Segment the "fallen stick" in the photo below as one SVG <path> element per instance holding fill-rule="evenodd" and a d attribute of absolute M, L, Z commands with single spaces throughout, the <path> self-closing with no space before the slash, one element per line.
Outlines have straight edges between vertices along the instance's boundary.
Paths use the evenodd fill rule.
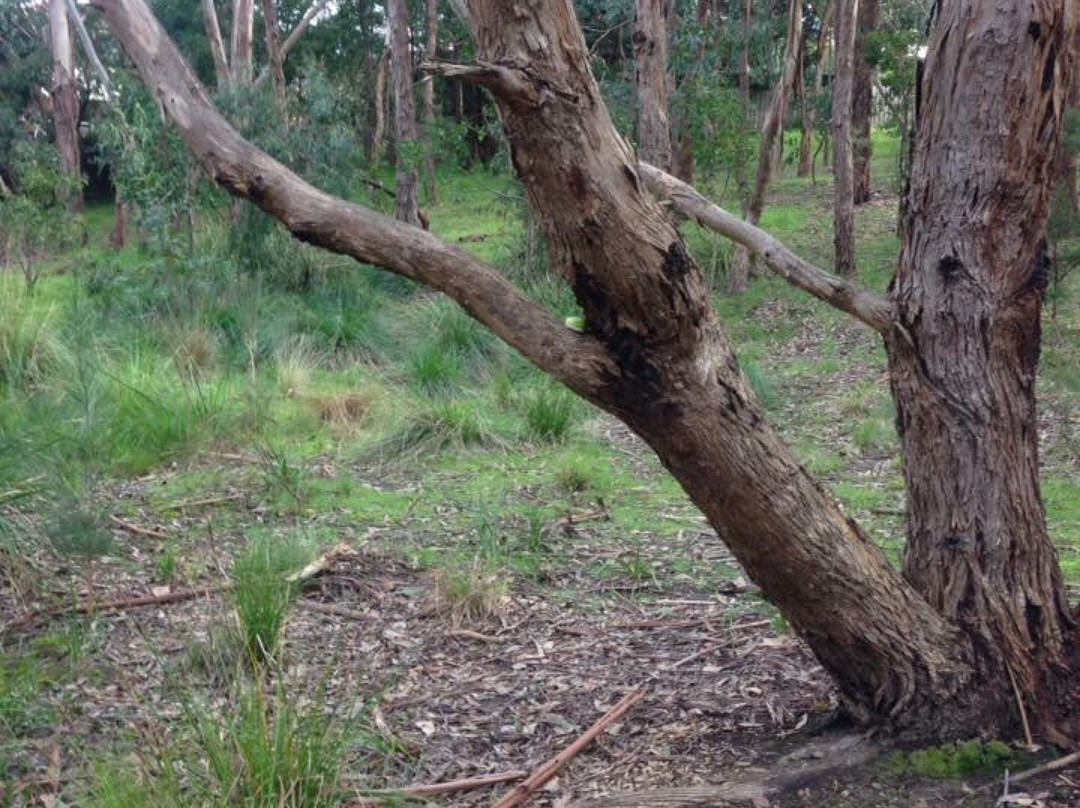
<path fill-rule="evenodd" d="M 318 575 L 330 567 L 335 558 L 348 552 L 352 549 L 348 543 L 340 542 L 325 552 L 301 569 L 288 575 L 286 579 L 289 583 L 296 583 L 305 581 Z"/>
<path fill-rule="evenodd" d="M 126 521 L 115 516 L 109 516 L 108 522 L 128 532 L 138 535 L 161 539 L 169 539 L 169 535 L 161 531 L 143 527 Z"/>
<path fill-rule="evenodd" d="M 1040 775 L 1063 769 L 1080 762 L 1080 752 L 1074 752 L 1010 777 L 1010 783 L 1022 782 Z"/>
<path fill-rule="evenodd" d="M 418 797 L 443 795 L 481 788 L 523 778 L 528 774 L 524 771 L 510 771 L 502 773 L 431 784 L 409 786 L 397 789 L 387 789 L 367 792 L 365 796 L 348 804 L 347 808 L 364 808 L 392 801 L 404 797 L 414 796 Z"/>
<path fill-rule="evenodd" d="M 370 615 L 364 613 L 353 609 L 335 604 L 302 599 L 297 601 L 297 605 L 315 612 L 343 617 L 359 621 L 365 621 L 370 619 Z"/>
<path fill-rule="evenodd" d="M 223 585 L 174 591 L 157 595 L 149 595 L 121 598 L 108 601 L 87 600 L 71 606 L 55 607 L 36 611 L 16 619 L 0 628 L 0 636 L 14 629 L 30 626 L 43 619 L 53 619 L 70 615 L 104 612 L 112 612 L 154 605 L 162 605 L 182 602 L 212 595 L 228 588 Z"/>
<path fill-rule="evenodd" d="M 239 493 L 235 494 L 215 497 L 197 500 L 185 500 L 165 506 L 170 509 L 181 510 L 188 508 L 218 504 L 243 499 L 246 494 Z"/>
<path fill-rule="evenodd" d="M 200 453 L 208 456 L 231 461 L 257 465 L 263 464 L 263 460 L 259 458 L 236 453 L 210 451 L 205 450 Z"/>
<path fill-rule="evenodd" d="M 626 712 L 646 695 L 647 689 L 642 684 L 629 693 L 572 743 L 554 757 L 534 771 L 526 780 L 519 784 L 491 807 L 494 808 L 515 808 L 525 803 L 535 792 L 559 773 L 569 762 L 595 739 L 623 716 Z"/>

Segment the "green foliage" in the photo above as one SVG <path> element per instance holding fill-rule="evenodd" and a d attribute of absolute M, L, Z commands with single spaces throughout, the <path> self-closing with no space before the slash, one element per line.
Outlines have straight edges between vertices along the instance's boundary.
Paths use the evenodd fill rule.
<path fill-rule="evenodd" d="M 296 586 L 287 580 L 288 574 L 302 568 L 312 557 L 311 545 L 300 538 L 263 535 L 254 539 L 243 553 L 236 558 L 233 571 L 234 583 L 233 597 L 245 649 L 253 661 L 262 663 L 274 658 L 279 648 L 282 631 L 291 605 L 296 595 Z"/>
<path fill-rule="evenodd" d="M 535 388 L 525 400 L 524 413 L 527 434 L 531 439 L 541 442 L 556 443 L 565 441 L 569 435 L 573 424 L 577 408 L 577 398 L 567 390 L 549 383 Z"/>
<path fill-rule="evenodd" d="M 984 742 L 977 739 L 948 743 L 941 746 L 918 750 L 908 753 L 897 753 L 891 757 L 888 766 L 894 774 L 906 774 L 939 778 L 956 778 L 980 771 L 999 771 L 1007 767 L 1015 758 L 1013 751 L 1005 744 L 999 741 Z"/>
<path fill-rule="evenodd" d="M 761 366 L 753 360 L 745 359 L 740 362 L 744 376 L 752 390 L 766 409 L 774 409 L 778 403 L 778 399 L 771 382 Z"/>

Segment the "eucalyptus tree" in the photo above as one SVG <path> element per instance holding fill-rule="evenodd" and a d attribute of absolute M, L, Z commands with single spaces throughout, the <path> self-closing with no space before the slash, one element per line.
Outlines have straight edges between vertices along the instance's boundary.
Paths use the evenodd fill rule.
<path fill-rule="evenodd" d="M 190 149 L 217 183 L 279 219 L 297 238 L 387 269 L 443 292 L 533 363 L 626 423 L 652 447 L 746 569 L 829 671 L 851 716 L 921 738 L 1015 732 L 1023 715 L 1040 737 L 1057 741 L 1080 738 L 1074 693 L 1077 629 L 1039 496 L 1034 384 L 1045 268 L 1044 242 L 1054 158 L 1072 62 L 1073 1 L 941 0 L 928 56 L 902 251 L 889 297 L 874 296 L 799 259 L 766 233 L 710 205 L 690 188 L 638 159 L 612 122 L 592 74 L 588 54 L 570 0 L 467 0 L 466 7 L 477 59 L 467 64 L 427 66 L 487 87 L 497 102 L 517 175 L 548 242 L 551 266 L 566 280 L 584 311 L 585 329 L 569 329 L 487 264 L 430 233 L 322 192 L 243 139 L 216 110 L 142 0 L 94 0 Z M 709 226 L 719 228 L 760 254 L 769 267 L 878 332 L 886 347 L 906 462 L 910 524 L 904 574 L 897 572 L 822 486 L 799 465 L 768 422 L 713 311 L 707 288 L 675 224 L 649 192 L 651 188 Z"/>

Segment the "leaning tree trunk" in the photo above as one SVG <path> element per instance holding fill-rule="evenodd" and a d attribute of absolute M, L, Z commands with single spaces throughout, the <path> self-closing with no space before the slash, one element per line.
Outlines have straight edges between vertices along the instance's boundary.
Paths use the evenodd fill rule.
<path fill-rule="evenodd" d="M 778 160 L 778 142 L 782 137 L 788 99 L 792 93 L 798 70 L 802 33 L 802 0 L 788 0 L 788 23 L 785 42 L 784 67 L 763 125 L 755 184 L 748 206 L 745 218 L 751 224 L 758 225 L 764 209 L 767 191 Z M 741 246 L 735 250 L 729 270 L 729 289 L 732 294 L 743 294 L 748 286 L 751 258 L 749 252 Z"/>
<path fill-rule="evenodd" d="M 835 78 L 832 119 L 834 158 L 834 259 L 837 272 L 846 277 L 853 277 L 856 271 L 854 235 L 853 160 L 851 137 L 852 121 L 852 99 L 854 72 L 853 59 L 854 39 L 859 0 L 834 0 L 837 4 L 835 36 Z"/>
<path fill-rule="evenodd" d="M 204 23 L 209 45 L 214 63 L 216 84 L 218 90 L 223 89 L 230 83 L 230 73 L 214 0 L 200 0 Z"/>
<path fill-rule="evenodd" d="M 73 66 L 74 51 L 69 22 L 66 0 L 50 0 L 49 10 L 50 40 L 52 60 L 52 74 L 51 103 L 55 134 L 55 141 L 63 172 L 71 178 L 71 187 L 68 193 L 68 202 L 70 209 L 77 212 L 83 210 L 81 163 L 78 126 L 79 112 L 79 103 Z"/>
<path fill-rule="evenodd" d="M 668 171 L 672 168 L 672 147 L 668 103 L 667 44 L 667 0 L 636 0 L 636 10 L 634 40 L 636 67 L 637 113 L 637 130 L 641 159 Z"/>
<path fill-rule="evenodd" d="M 649 170 L 637 167 L 631 147 L 617 134 L 593 78 L 571 0 L 540 0 L 513 5 L 513 15 L 504 0 L 470 0 L 469 15 L 480 61 L 443 70 L 487 86 L 496 96 L 513 161 L 532 209 L 546 234 L 553 268 L 567 280 L 586 315 L 582 333 L 564 327 L 494 270 L 437 237 L 322 193 L 241 138 L 215 109 L 142 0 L 95 0 L 183 137 L 217 182 L 278 218 L 300 239 L 376 264 L 436 288 L 558 380 L 625 421 L 655 449 L 753 578 L 833 675 L 847 708 L 857 719 L 887 721 L 916 735 L 969 736 L 1013 729 L 1013 697 L 1001 665 L 987 665 L 987 636 L 1012 649 L 991 618 L 989 635 L 979 631 L 980 617 L 1020 608 L 1040 650 L 1052 639 L 1046 612 L 1055 612 L 1062 634 L 1067 625 L 1045 545 L 1001 535 L 985 520 L 979 534 L 954 533 L 930 544 L 951 553 L 948 581 L 922 579 L 923 599 L 804 471 L 766 421 L 721 330 L 702 278 L 671 218 L 644 191 Z M 920 208 L 914 214 L 901 268 L 898 326 L 887 303 L 874 306 L 873 322 L 890 346 L 907 447 L 921 448 L 910 431 L 943 425 L 960 429 L 939 453 L 1003 454 L 980 438 L 1018 437 L 993 423 L 1029 417 L 1003 397 L 1018 380 L 1027 392 L 1030 381 L 1021 367 L 1011 377 L 1003 369 L 1011 358 L 988 349 L 1017 350 L 1029 359 L 1034 342 L 1020 338 L 1038 284 L 1031 284 L 1030 240 L 1046 222 L 1047 158 L 1052 153 L 1061 113 L 1046 102 L 1055 95 L 1060 40 L 1067 1 L 1046 0 L 1037 19 L 985 8 L 982 41 L 943 36 L 981 0 L 945 0 L 933 59 L 945 64 L 939 96 L 921 134 L 920 170 L 938 172 L 938 160 L 958 143 L 974 143 L 962 154 L 960 182 L 936 183 L 936 174 L 912 188 Z M 931 236 L 953 227 L 958 240 L 936 246 L 963 249 L 972 213 L 962 180 L 975 176 L 989 196 L 1010 193 L 1016 202 L 989 202 L 978 236 L 1018 259 L 999 298 L 979 298 L 976 303 L 1018 307 L 999 322 L 972 323 L 955 341 L 935 339 L 955 322 L 934 298 L 951 277 L 949 289 L 963 295 L 981 265 L 958 266 L 921 250 L 919 226 Z M 989 362 L 985 379 L 1003 383 L 964 391 L 957 399 L 951 376 L 920 378 L 942 355 L 977 355 L 983 333 L 1000 341 L 984 345 Z M 1004 75 L 999 100 L 986 113 L 976 107 L 947 122 L 953 86 L 976 94 Z M 985 506 L 975 504 L 986 491 L 994 498 L 1004 485 L 987 478 L 985 488 L 963 503 L 954 490 L 954 516 L 989 514 L 1000 522 L 1006 497 Z M 996 574 L 998 592 L 967 588 L 959 602 L 952 584 L 1001 571 L 1003 553 L 1013 574 Z M 1004 72 L 987 54 L 1007 39 L 1024 61 L 1019 71 Z M 850 284 L 825 282 L 819 293 L 855 311 Z M 932 323 L 920 322 L 912 303 L 940 306 Z M 940 470 L 939 488 L 956 481 L 964 463 Z M 913 525 L 922 523 L 915 509 L 934 505 L 920 491 L 912 494 Z M 754 229 L 769 262 L 776 263 L 778 246 Z M 952 612 L 966 632 L 936 611 Z M 991 598 L 995 609 L 971 611 Z M 1040 660 L 1065 656 L 1039 650 Z M 973 160 L 984 146 L 991 160 Z M 966 542 L 982 541 L 977 555 Z"/>
<path fill-rule="evenodd" d="M 866 38 L 876 30 L 879 0 L 859 0 L 858 20 L 854 46 L 854 82 L 852 104 L 853 153 L 853 200 L 856 205 L 869 201 L 871 189 L 871 177 L 870 160 L 872 153 L 871 128 L 873 99 L 872 84 L 872 67 L 868 60 L 866 48 Z"/>
<path fill-rule="evenodd" d="M 1040 349 L 1040 311 L 1047 278 L 1044 232 L 1049 208 L 1053 159 L 1060 132 L 1067 71 L 1066 0 L 1032 3 L 943 2 L 925 70 L 901 255 L 893 293 L 903 338 L 890 342 L 889 365 L 906 460 L 909 526 L 905 575 L 936 610 L 973 637 L 979 665 L 991 686 L 1009 692 L 1009 678 L 1045 728 L 1065 706 L 1062 672 L 1068 661 L 1075 624 L 1064 592 L 1055 549 L 1049 540 L 1039 488 L 1035 375 Z"/>
<path fill-rule="evenodd" d="M 413 150 L 418 141 L 413 94 L 412 66 L 409 49 L 409 17 L 407 0 L 387 0 L 387 11 L 390 42 L 390 70 L 394 108 L 395 156 L 397 166 L 396 189 L 396 217 L 401 221 L 413 224 L 419 224 L 418 188 L 418 177 Z"/>

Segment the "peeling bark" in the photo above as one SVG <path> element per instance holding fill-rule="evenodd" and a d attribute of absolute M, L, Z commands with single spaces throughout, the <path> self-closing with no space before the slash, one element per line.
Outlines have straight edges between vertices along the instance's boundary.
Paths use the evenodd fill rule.
<path fill-rule="evenodd" d="M 1010 671 L 1045 730 L 1061 707 L 1059 687 L 1075 629 L 1039 492 L 1035 375 L 1040 349 L 1040 313 L 1047 277 L 1044 235 L 1049 208 L 1053 159 L 1059 138 L 1069 71 L 1066 0 L 1028 4 L 953 0 L 938 7 L 940 17 L 927 59 L 894 297 L 899 321 L 910 338 L 889 343 L 890 372 L 906 460 L 909 526 L 905 575 L 931 605 L 973 637 L 980 667 L 993 687 L 1006 689 Z"/>

